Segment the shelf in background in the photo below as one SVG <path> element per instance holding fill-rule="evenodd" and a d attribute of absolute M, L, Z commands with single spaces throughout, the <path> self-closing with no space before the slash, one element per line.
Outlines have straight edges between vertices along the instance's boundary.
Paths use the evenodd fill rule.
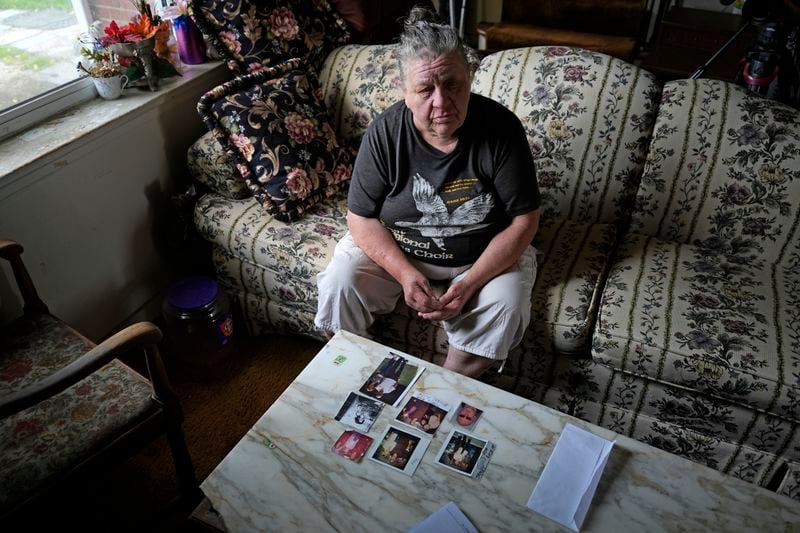
<path fill-rule="evenodd" d="M 740 15 L 679 7 L 673 7 L 664 18 L 659 28 L 655 44 L 652 48 L 638 57 L 635 63 L 665 80 L 687 78 L 702 65 L 733 36 L 744 22 Z M 702 77 L 733 81 L 737 71 L 737 64 L 754 42 L 758 32 L 757 28 L 751 27 L 746 30 L 722 53 L 705 73 Z"/>

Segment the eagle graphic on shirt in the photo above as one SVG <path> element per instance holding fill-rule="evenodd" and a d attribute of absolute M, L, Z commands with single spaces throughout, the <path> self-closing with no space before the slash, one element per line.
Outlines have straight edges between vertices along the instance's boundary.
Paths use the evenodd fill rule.
<path fill-rule="evenodd" d="M 396 226 L 407 227 L 418 230 L 421 235 L 430 238 L 440 249 L 445 250 L 443 238 L 457 235 L 482 228 L 491 225 L 483 222 L 493 207 L 493 196 L 488 193 L 482 194 L 463 203 L 450 214 L 443 199 L 437 195 L 433 186 L 418 173 L 413 176 L 413 184 L 412 193 L 417 209 L 422 213 L 422 217 L 416 221 L 397 221 Z"/>

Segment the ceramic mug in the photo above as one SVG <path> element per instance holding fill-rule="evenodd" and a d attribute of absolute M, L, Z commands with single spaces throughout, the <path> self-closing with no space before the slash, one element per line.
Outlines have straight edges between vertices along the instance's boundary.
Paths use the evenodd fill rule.
<path fill-rule="evenodd" d="M 128 82 L 127 76 L 122 75 L 103 78 L 93 78 L 95 86 L 99 94 L 103 99 L 110 100 L 119 98 Z"/>

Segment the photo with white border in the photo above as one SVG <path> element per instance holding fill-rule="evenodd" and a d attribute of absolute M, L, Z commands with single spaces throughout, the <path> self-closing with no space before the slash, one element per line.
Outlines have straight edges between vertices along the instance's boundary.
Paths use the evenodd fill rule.
<path fill-rule="evenodd" d="M 412 395 L 398 414 L 396 420 L 399 422 L 431 435 L 434 435 L 442 423 L 445 419 L 450 408 L 449 404 L 431 396 L 416 392 Z"/>
<path fill-rule="evenodd" d="M 389 356 L 384 358 L 372 373 L 359 390 L 360 393 L 376 399 L 386 404 L 397 407 L 406 393 L 410 390 L 425 368 L 409 362 L 408 358 L 394 352 L 389 352 Z"/>
<path fill-rule="evenodd" d="M 379 440 L 371 454 L 370 459 L 410 476 L 414 473 L 430 443 L 429 438 L 414 434 L 390 425 Z"/>
<path fill-rule="evenodd" d="M 441 465 L 460 474 L 478 479 L 483 475 L 494 450 L 494 444 L 487 440 L 468 434 L 456 429 L 452 429 L 437 456 L 436 463 Z"/>

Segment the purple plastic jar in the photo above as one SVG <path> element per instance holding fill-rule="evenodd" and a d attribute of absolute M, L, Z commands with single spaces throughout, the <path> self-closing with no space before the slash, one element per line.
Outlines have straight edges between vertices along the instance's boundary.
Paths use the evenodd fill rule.
<path fill-rule="evenodd" d="M 168 287 L 163 305 L 163 311 L 166 323 L 166 335 L 181 362 L 197 367 L 213 368 L 221 365 L 233 338 L 234 322 L 227 297 L 212 278 L 204 276 L 192 276 L 179 279 Z"/>

